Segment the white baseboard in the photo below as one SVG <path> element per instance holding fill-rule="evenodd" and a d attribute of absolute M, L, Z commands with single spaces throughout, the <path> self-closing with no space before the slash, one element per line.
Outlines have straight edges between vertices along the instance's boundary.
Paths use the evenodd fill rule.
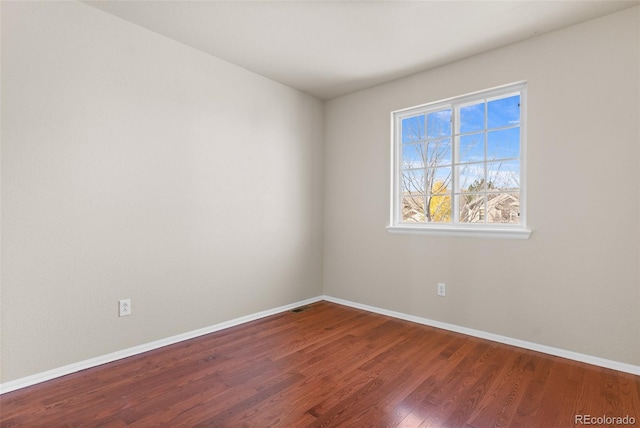
<path fill-rule="evenodd" d="M 301 306 L 323 300 L 371 312 L 459 333 L 492 341 L 586 363 L 636 375 L 640 375 L 640 366 L 615 361 L 539 344 L 481 331 L 411 315 L 358 303 L 330 296 L 324 295 L 241 317 L 211 326 L 177 335 L 101 356 L 0 384 L 0 395 L 73 373 L 160 348 L 228 328 L 286 311 Z"/>
<path fill-rule="evenodd" d="M 615 361 L 548 346 L 495 334 L 415 316 L 367 305 L 325 295 L 321 299 L 331 302 L 379 314 L 451 331 L 517 347 L 535 351 L 580 362 L 611 369 L 636 375 L 640 375 L 640 366 Z"/>
<path fill-rule="evenodd" d="M 323 300 L 322 296 L 319 296 L 294 303 L 248 315 L 207 327 L 184 333 L 112 353 L 75 363 L 22 378 L 0 384 L 0 395 L 73 373 L 153 350 L 228 328 L 286 311 L 301 306 L 317 302 Z"/>

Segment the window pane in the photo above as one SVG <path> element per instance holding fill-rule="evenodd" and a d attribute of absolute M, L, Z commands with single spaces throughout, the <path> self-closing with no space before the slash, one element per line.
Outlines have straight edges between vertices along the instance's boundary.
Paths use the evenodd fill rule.
<path fill-rule="evenodd" d="M 451 165 L 451 140 L 447 138 L 433 141 L 428 143 L 427 162 L 426 166 L 433 167 L 444 165 Z"/>
<path fill-rule="evenodd" d="M 427 136 L 429 139 L 433 139 L 442 137 L 451 136 L 451 109 L 447 109 L 431 113 L 427 115 Z"/>
<path fill-rule="evenodd" d="M 520 125 L 520 95 L 517 95 L 488 102 L 488 128 L 493 128 L 517 125 Z"/>
<path fill-rule="evenodd" d="M 406 118 L 402 120 L 402 144 L 408 143 L 417 142 L 424 140 L 425 132 L 424 134 L 425 126 L 425 117 L 426 116 L 422 115 Z"/>
<path fill-rule="evenodd" d="M 475 192 L 484 191 L 485 187 L 484 184 L 485 180 L 484 173 L 484 163 L 478 163 L 474 164 L 469 164 L 457 166 L 457 180 L 458 186 L 457 191 L 462 192 Z"/>
<path fill-rule="evenodd" d="M 519 193 L 499 193 L 497 194 L 491 194 L 487 195 L 487 223 L 496 223 L 519 224 Z"/>
<path fill-rule="evenodd" d="M 520 197 L 525 194 L 523 153 L 525 138 L 522 134 L 526 121 L 524 114 L 525 84 L 514 84 L 430 103 L 393 112 L 393 170 L 394 184 L 391 215 L 393 225 L 413 226 L 409 230 L 428 229 L 446 230 L 459 228 L 472 234 L 481 230 L 524 230 L 525 212 L 520 213 Z"/>
<path fill-rule="evenodd" d="M 401 147 L 402 153 L 402 169 L 419 168 L 424 168 L 425 153 L 424 152 L 424 144 L 406 144 Z"/>
<path fill-rule="evenodd" d="M 485 220 L 485 199 L 484 195 L 476 195 L 471 194 L 467 195 L 457 195 L 459 204 L 459 221 L 462 223 L 483 223 Z"/>
<path fill-rule="evenodd" d="M 427 202 L 427 221 L 431 222 L 442 223 L 447 223 L 451 222 L 451 195 L 436 195 L 428 197 Z"/>
<path fill-rule="evenodd" d="M 468 135 L 459 137 L 459 145 L 458 149 L 459 151 L 458 158 L 461 163 L 484 161 L 484 133 L 476 134 Z"/>
<path fill-rule="evenodd" d="M 416 170 L 406 170 L 402 171 L 402 190 L 403 194 L 410 193 L 425 193 L 424 169 L 418 169 Z"/>
<path fill-rule="evenodd" d="M 520 163 L 516 159 L 511 161 L 493 162 L 487 163 L 488 185 L 489 190 L 519 190 L 520 186 Z"/>
<path fill-rule="evenodd" d="M 520 147 L 520 128 L 517 127 L 488 133 L 487 154 L 489 160 L 509 158 L 515 158 L 519 157 Z"/>
<path fill-rule="evenodd" d="M 402 199 L 402 221 L 405 222 L 413 222 L 413 223 L 425 221 L 424 208 L 424 195 L 415 195 L 409 196 L 405 195 Z"/>
<path fill-rule="evenodd" d="M 451 182 L 451 167 L 445 167 L 441 168 L 427 168 L 426 185 L 430 193 L 438 194 L 450 192 L 448 189 Z"/>
<path fill-rule="evenodd" d="M 476 104 L 462 107 L 459 109 L 460 114 L 460 133 L 466 133 L 483 130 L 484 129 L 485 109 L 485 103 L 484 102 Z"/>

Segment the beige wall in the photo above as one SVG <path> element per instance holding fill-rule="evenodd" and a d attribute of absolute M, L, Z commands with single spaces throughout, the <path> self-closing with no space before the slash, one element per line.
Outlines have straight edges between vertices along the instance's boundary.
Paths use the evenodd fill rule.
<path fill-rule="evenodd" d="M 639 8 L 635 8 L 327 102 L 325 108 L 325 213 L 324 290 L 327 295 L 492 333 L 631 364 L 640 365 L 640 272 L 638 267 L 640 239 L 640 137 L 638 116 L 640 112 Z M 529 240 L 450 238 L 390 234 L 385 231 L 389 211 L 390 111 L 523 80 L 528 81 L 528 220 L 533 233 Z M 447 283 L 447 297 L 436 297 L 436 282 Z"/>
<path fill-rule="evenodd" d="M 2 2 L 2 279 L 1 383 L 322 294 L 322 102 L 77 2 Z M 132 298 L 133 315 L 117 318 L 117 300 Z"/>
<path fill-rule="evenodd" d="M 26 3 L 2 2 L 2 152 L 0 383 L 322 294 L 627 363 L 640 365 L 640 77 L 639 7 L 328 102 L 324 109 L 320 101 L 77 2 Z M 522 241 L 393 235 L 384 230 L 388 221 L 390 111 L 520 80 L 529 81 L 528 177 L 530 240 Z M 117 299 L 130 297 L 134 315 L 117 318 Z M 436 298 L 435 283 L 447 282 L 447 298 Z"/>

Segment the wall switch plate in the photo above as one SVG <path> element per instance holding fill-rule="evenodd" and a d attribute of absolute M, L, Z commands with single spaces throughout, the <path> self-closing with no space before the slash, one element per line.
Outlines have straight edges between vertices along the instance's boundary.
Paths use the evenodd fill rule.
<path fill-rule="evenodd" d="M 446 284 L 444 283 L 438 283 L 437 286 L 437 292 L 438 296 L 445 296 L 446 294 Z"/>
<path fill-rule="evenodd" d="M 122 299 L 124 300 L 119 300 L 119 316 L 121 317 L 131 315 L 131 299 Z"/>

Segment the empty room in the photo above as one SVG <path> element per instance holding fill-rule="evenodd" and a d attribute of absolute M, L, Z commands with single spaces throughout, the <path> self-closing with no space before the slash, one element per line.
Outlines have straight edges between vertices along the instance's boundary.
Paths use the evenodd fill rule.
<path fill-rule="evenodd" d="M 640 426 L 640 1 L 61 1 L 1 1 L 0 126 L 1 148 L 0 427 L 180 426 L 251 427 L 520 427 Z"/>

